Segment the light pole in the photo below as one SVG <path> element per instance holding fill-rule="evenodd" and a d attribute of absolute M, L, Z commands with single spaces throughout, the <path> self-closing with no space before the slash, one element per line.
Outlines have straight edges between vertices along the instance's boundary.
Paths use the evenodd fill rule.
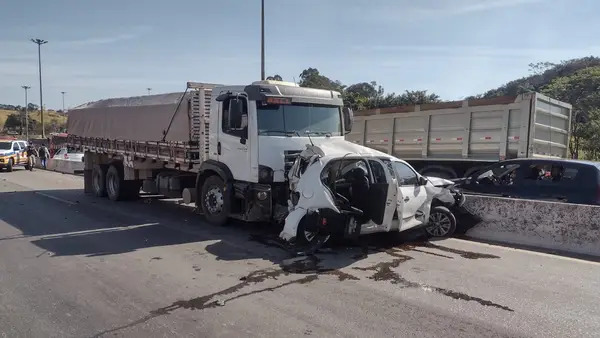
<path fill-rule="evenodd" d="M 264 34 L 264 0 L 261 0 L 261 80 L 265 80 L 265 53 Z"/>
<path fill-rule="evenodd" d="M 64 115 L 65 111 L 65 93 L 66 93 L 65 91 L 61 91 L 62 97 L 62 112 Z"/>
<path fill-rule="evenodd" d="M 45 128 L 44 121 L 43 106 L 42 85 L 41 61 L 41 46 L 42 44 L 46 44 L 48 41 L 40 39 L 32 39 L 30 40 L 38 45 L 38 59 L 39 73 L 40 95 L 40 108 L 41 118 L 42 138 L 46 139 L 45 138 Z"/>
<path fill-rule="evenodd" d="M 148 93 L 148 95 L 150 95 L 152 88 L 146 88 Z"/>
<path fill-rule="evenodd" d="M 28 86 L 25 85 L 21 87 L 25 90 L 25 111 L 26 129 L 26 140 L 29 141 L 29 133 L 28 114 L 28 100 L 27 91 L 32 87 Z"/>

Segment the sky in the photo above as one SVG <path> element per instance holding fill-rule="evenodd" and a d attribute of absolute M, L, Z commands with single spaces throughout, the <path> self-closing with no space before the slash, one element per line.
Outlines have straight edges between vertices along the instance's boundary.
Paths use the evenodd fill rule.
<path fill-rule="evenodd" d="M 600 11 L 599 0 L 265 0 L 266 75 L 280 74 L 285 80 L 294 81 L 305 68 L 313 67 L 332 79 L 348 84 L 375 80 L 389 92 L 422 89 L 437 93 L 443 100 L 456 100 L 497 87 L 509 81 L 529 74 L 529 63 L 543 61 L 559 62 L 567 59 L 600 54 L 600 21 L 596 17 Z M 49 40 L 42 48 L 42 73 L 44 106 L 53 109 L 62 109 L 61 91 L 65 91 L 65 108 L 104 98 L 145 95 L 149 86 L 153 94 L 185 90 L 186 81 L 226 84 L 247 84 L 260 79 L 260 0 L 147 0 L 143 1 L 125 0 L 0 0 L 0 104 L 24 105 L 24 85 L 30 85 L 29 101 L 39 105 L 39 89 L 37 47 L 30 38 Z"/>

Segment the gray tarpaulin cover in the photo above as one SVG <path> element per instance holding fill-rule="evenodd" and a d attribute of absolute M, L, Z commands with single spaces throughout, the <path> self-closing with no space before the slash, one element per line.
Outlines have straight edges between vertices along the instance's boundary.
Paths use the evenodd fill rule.
<path fill-rule="evenodd" d="M 163 137 L 163 131 L 166 130 L 183 93 L 170 93 L 164 94 L 135 97 L 107 99 L 85 104 L 69 110 L 67 132 L 72 135 L 117 140 L 146 141 L 161 141 Z M 174 118 L 170 129 L 166 137 L 166 141 L 189 141 L 189 127 L 188 104 L 189 92 L 182 102 Z"/>

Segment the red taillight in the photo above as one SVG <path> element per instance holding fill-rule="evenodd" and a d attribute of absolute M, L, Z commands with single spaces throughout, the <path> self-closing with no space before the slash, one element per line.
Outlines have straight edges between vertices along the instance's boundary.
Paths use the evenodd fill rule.
<path fill-rule="evenodd" d="M 324 218 L 322 220 L 322 226 L 326 226 L 327 224 L 327 220 L 328 219 Z"/>

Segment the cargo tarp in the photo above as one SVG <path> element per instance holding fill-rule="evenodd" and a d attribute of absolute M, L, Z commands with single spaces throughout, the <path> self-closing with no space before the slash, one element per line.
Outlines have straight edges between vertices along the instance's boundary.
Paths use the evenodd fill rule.
<path fill-rule="evenodd" d="M 183 94 L 183 93 L 164 94 L 125 98 L 107 99 L 85 104 L 69 110 L 67 130 L 68 134 L 84 137 L 90 137 L 115 140 L 146 141 L 162 141 L 163 133 L 168 127 Z M 188 115 L 188 100 L 192 95 L 188 93 L 176 113 L 171 126 L 166 136 L 165 141 L 177 141 L 184 142 L 190 140 L 190 119 Z"/>

